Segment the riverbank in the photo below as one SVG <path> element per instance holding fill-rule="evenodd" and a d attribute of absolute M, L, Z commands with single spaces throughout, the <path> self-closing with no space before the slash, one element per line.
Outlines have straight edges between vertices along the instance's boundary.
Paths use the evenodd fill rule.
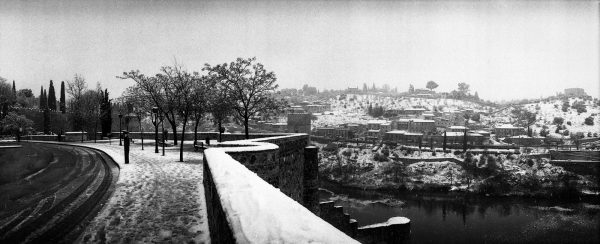
<path fill-rule="evenodd" d="M 377 190 L 392 192 L 460 192 L 493 196 L 510 196 L 544 198 L 567 198 L 593 196 L 599 196 L 598 175 L 580 175 L 569 172 L 560 167 L 550 164 L 548 159 L 534 159 L 521 155 L 493 155 L 462 153 L 433 154 L 429 152 L 409 151 L 384 146 L 375 150 L 351 148 L 332 149 L 324 147 L 321 151 L 319 167 L 320 178 L 348 187 L 359 189 Z"/>
<path fill-rule="evenodd" d="M 320 195 L 321 201 L 334 201 L 362 226 L 382 222 L 391 217 L 400 216 L 411 219 L 411 227 L 410 242 L 416 243 L 597 243 L 600 238 L 597 232 L 600 214 L 600 202 L 598 198 L 575 199 L 563 199 L 551 198 L 541 199 L 511 196 L 507 197 L 497 197 L 461 192 L 387 192 L 379 190 L 364 190 L 346 187 L 327 181 L 322 181 Z"/>

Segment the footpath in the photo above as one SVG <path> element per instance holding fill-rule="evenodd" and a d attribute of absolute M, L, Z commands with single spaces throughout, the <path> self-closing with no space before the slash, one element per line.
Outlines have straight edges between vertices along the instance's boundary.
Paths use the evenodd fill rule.
<path fill-rule="evenodd" d="M 190 144 L 185 146 L 189 150 L 184 151 L 184 162 L 179 162 L 179 147 L 168 147 L 164 156 L 160 153 L 154 154 L 154 145 L 146 143 L 143 151 L 139 144 L 131 144 L 130 157 L 130 164 L 124 164 L 123 147 L 118 145 L 118 141 L 113 140 L 111 145 L 106 141 L 97 143 L 89 142 L 67 144 L 86 146 L 104 151 L 117 162 L 120 168 L 120 173 L 114 193 L 103 208 L 87 227 L 77 242 L 90 243 L 130 243 L 134 242 L 153 243 L 159 242 L 180 243 L 210 243 L 210 237 L 208 229 L 204 192 L 202 181 L 203 174 L 202 153 L 193 151 Z"/>

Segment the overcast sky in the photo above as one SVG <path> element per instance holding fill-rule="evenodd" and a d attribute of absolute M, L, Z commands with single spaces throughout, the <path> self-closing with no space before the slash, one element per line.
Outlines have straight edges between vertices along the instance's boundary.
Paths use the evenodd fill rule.
<path fill-rule="evenodd" d="M 581 87 L 597 98 L 600 94 L 600 8 L 597 1 L 505 2 L 452 1 L 448 2 L 403 1 L 365 2 L 360 1 L 308 2 L 282 1 L 228 2 L 157 1 L 151 4 L 146 1 L 106 2 L 94 1 L 2 1 L 0 8 L 0 76 L 16 82 L 18 88 L 32 88 L 37 96 L 41 85 L 47 86 L 49 80 L 59 81 L 71 79 L 75 73 L 82 74 L 93 87 L 97 81 L 118 96 L 134 82 L 114 78 L 124 71 L 138 69 L 147 74 L 155 74 L 160 66 L 173 64 L 175 59 L 190 70 L 200 70 L 204 63 L 220 63 L 232 61 L 237 57 L 255 57 L 276 74 L 281 88 L 299 88 L 306 83 L 322 89 L 337 89 L 374 83 L 380 86 L 386 83 L 403 91 L 412 83 L 418 88 L 433 80 L 440 84 L 439 90 L 454 90 L 459 82 L 466 82 L 485 99 L 497 100 L 551 95 L 568 87 Z"/>

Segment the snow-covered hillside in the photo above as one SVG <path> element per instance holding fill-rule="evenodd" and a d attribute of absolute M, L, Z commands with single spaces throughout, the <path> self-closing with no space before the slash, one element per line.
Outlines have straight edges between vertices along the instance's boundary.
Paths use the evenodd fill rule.
<path fill-rule="evenodd" d="M 524 108 L 532 112 L 537 112 L 537 121 L 534 128 L 538 131 L 545 125 L 548 126 L 550 131 L 553 132 L 556 130 L 556 125 L 552 124 L 555 117 L 562 117 L 567 130 L 572 133 L 583 132 L 587 135 L 588 132 L 595 133 L 600 133 L 600 107 L 595 104 L 590 100 L 585 100 L 578 98 L 569 98 L 569 107 L 567 112 L 563 112 L 562 109 L 563 100 L 556 100 L 549 102 L 543 102 L 524 105 Z M 586 107 L 587 112 L 578 113 L 576 109 L 572 108 L 573 104 L 578 101 L 583 101 Z M 585 119 L 590 116 L 593 117 L 594 125 L 588 125 L 584 124 Z M 567 124 L 570 122 L 571 125 Z"/>
<path fill-rule="evenodd" d="M 492 108 L 468 101 L 449 99 L 434 99 L 406 97 L 401 98 L 372 95 L 354 95 L 350 94 L 341 99 L 330 99 L 329 101 L 333 115 L 327 114 L 321 115 L 317 115 L 317 120 L 313 121 L 312 127 L 335 126 L 346 123 L 364 123 L 374 118 L 367 115 L 366 111 L 370 105 L 375 106 L 382 106 L 385 110 L 390 109 L 423 108 L 433 111 L 437 110 L 441 112 L 468 109 L 472 109 L 475 111 L 487 111 Z"/>

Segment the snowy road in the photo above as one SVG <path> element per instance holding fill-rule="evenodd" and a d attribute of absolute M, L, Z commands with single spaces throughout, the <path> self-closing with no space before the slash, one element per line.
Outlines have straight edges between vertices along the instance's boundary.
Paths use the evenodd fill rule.
<path fill-rule="evenodd" d="M 110 197 L 107 204 L 98 215 L 88 226 L 80 238 L 80 242 L 93 242 L 127 243 L 136 242 L 209 243 L 209 237 L 202 179 L 202 154 L 189 150 L 184 153 L 185 162 L 178 162 L 179 152 L 174 148 L 168 148 L 165 157 L 154 153 L 154 148 L 146 145 L 144 152 L 139 145 L 132 145 L 130 157 L 130 164 L 124 164 L 122 147 L 113 141 L 112 145 L 105 143 L 82 143 L 82 145 L 99 149 L 110 155 L 121 167 L 120 176 L 117 183 L 114 195 Z"/>

